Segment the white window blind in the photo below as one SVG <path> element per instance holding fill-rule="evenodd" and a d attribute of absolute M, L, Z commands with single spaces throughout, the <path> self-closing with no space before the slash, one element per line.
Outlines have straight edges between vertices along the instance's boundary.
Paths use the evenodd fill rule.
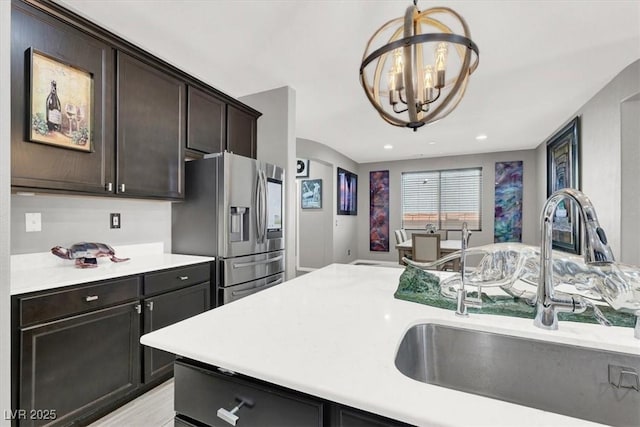
<path fill-rule="evenodd" d="M 408 229 L 423 229 L 429 223 L 435 224 L 439 229 L 448 230 L 461 230 L 463 221 L 467 223 L 470 230 L 481 230 L 482 182 L 482 168 L 477 168 L 466 169 L 435 171 L 409 172 L 402 174 L 402 227 Z"/>

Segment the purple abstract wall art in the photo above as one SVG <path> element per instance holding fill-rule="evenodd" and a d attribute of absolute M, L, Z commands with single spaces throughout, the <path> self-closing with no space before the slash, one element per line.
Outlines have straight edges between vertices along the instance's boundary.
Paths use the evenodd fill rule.
<path fill-rule="evenodd" d="M 370 251 L 378 251 L 389 252 L 389 170 L 383 171 L 374 171 L 370 172 Z"/>
<path fill-rule="evenodd" d="M 522 242 L 522 209 L 523 187 L 523 161 L 513 161 L 511 162 L 496 162 L 495 167 L 495 208 L 494 231 L 494 242 Z"/>

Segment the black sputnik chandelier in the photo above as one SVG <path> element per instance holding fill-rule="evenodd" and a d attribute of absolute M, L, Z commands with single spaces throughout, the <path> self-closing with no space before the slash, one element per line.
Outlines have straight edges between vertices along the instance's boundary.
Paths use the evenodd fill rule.
<path fill-rule="evenodd" d="M 467 23 L 458 13 L 447 7 L 435 7 L 420 12 L 417 7 L 417 0 L 407 8 L 404 17 L 393 19 L 376 31 L 367 44 L 360 68 L 360 81 L 369 100 L 384 120 L 395 126 L 411 128 L 415 131 L 422 126 L 442 119 L 455 109 L 464 95 L 470 76 L 478 66 L 479 56 L 478 46 L 472 41 Z"/>

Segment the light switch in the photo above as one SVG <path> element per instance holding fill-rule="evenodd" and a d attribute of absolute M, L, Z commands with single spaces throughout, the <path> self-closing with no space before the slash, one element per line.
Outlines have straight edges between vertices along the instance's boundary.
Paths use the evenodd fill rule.
<path fill-rule="evenodd" d="M 25 213 L 26 232 L 40 232 L 42 228 L 41 221 L 41 213 Z"/>

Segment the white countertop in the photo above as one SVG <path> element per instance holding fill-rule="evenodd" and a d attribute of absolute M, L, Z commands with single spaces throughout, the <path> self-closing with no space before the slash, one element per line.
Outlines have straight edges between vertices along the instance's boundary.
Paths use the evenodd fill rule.
<path fill-rule="evenodd" d="M 11 283 L 10 288 L 11 296 L 30 292 L 47 290 L 56 288 L 138 274 L 216 260 L 212 257 L 208 257 L 163 253 L 163 247 L 162 243 L 147 244 L 120 246 L 114 246 L 115 255 L 121 258 L 130 257 L 129 261 L 118 263 L 113 263 L 106 257 L 98 258 L 98 267 L 84 269 L 75 267 L 74 260 L 67 260 L 61 259 L 48 252 L 31 254 L 11 255 Z"/>
<path fill-rule="evenodd" d="M 590 425 L 586 421 L 415 381 L 401 374 L 394 365 L 395 353 L 406 330 L 414 324 L 430 322 L 631 353 L 640 355 L 640 341 L 633 339 L 633 329 L 561 321 L 559 331 L 546 331 L 534 327 L 532 320 L 499 316 L 472 314 L 466 319 L 457 318 L 453 312 L 393 298 L 402 269 L 395 268 L 334 264 L 261 292 L 143 336 L 141 342 L 147 345 L 326 399 L 413 424 L 462 426 L 475 425 Z"/>

